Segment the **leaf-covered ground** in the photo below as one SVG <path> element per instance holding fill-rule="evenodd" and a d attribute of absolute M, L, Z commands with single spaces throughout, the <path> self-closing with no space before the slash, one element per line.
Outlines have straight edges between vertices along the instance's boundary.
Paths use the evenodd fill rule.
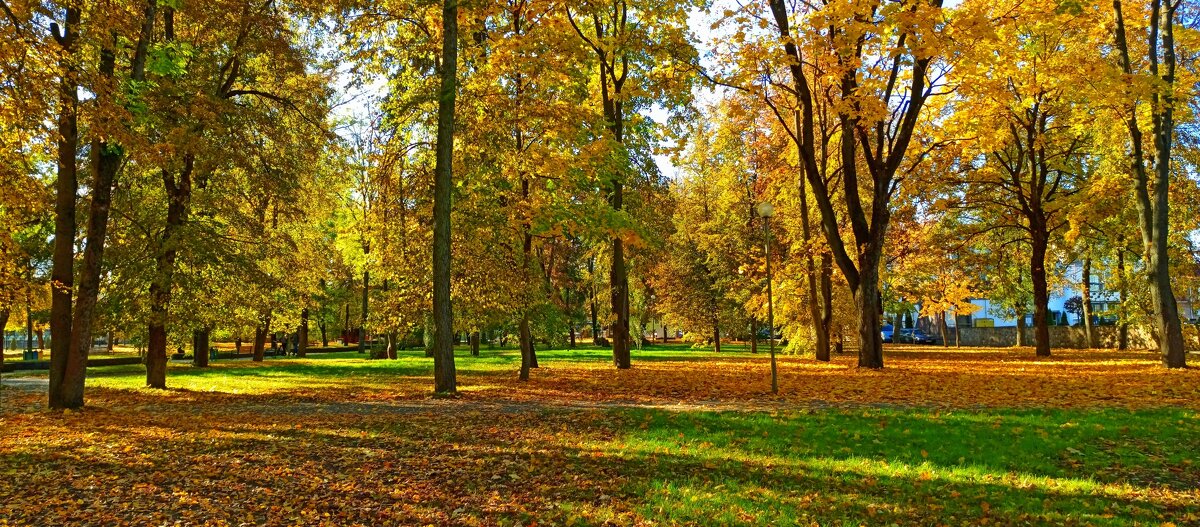
<path fill-rule="evenodd" d="M 1054 360 L 1033 360 L 1029 352 L 905 348 L 890 351 L 885 372 L 857 372 L 849 356 L 824 365 L 796 358 L 781 358 L 781 396 L 769 396 L 765 357 L 741 353 L 722 354 L 660 348 L 640 353 L 631 371 L 613 371 L 602 350 L 542 352 L 541 365 L 527 384 L 515 380 L 516 353 L 508 351 L 458 357 L 463 396 L 452 400 L 430 398 L 430 360 L 413 353 L 395 361 L 367 361 L 352 353 L 253 364 L 234 360 L 206 370 L 172 367 L 169 392 L 145 391 L 139 367 L 98 368 L 89 379 L 89 407 L 81 412 L 49 413 L 42 393 L 7 387 L 0 394 L 0 524 L 277 525 L 797 525 L 1145 525 L 1200 524 L 1200 371 L 1166 372 L 1149 353 L 1057 352 Z"/>

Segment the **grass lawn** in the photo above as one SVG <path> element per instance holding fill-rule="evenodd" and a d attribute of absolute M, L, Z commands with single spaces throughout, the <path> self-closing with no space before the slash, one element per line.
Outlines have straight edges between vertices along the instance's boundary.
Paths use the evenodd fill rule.
<path fill-rule="evenodd" d="M 851 356 L 823 364 L 790 356 L 780 358 L 780 395 L 770 395 L 766 353 L 694 351 L 682 346 L 658 346 L 635 353 L 633 370 L 615 371 L 605 350 L 544 350 L 529 382 L 515 380 L 520 356 L 513 350 L 486 351 L 478 358 L 460 350 L 457 362 L 462 395 L 455 399 L 430 399 L 432 361 L 412 352 L 396 360 L 366 360 L 353 352 L 263 362 L 221 361 L 206 370 L 172 364 L 168 392 L 143 389 L 141 366 L 97 367 L 89 374 L 88 409 L 61 414 L 44 411 L 44 393 L 6 387 L 0 396 L 0 523 L 24 524 L 405 525 L 1197 525 L 1200 513 L 1200 371 L 1166 372 L 1152 354 L 1057 350 L 1050 360 L 1035 360 L 1031 350 L 952 350 L 906 347 L 889 348 L 883 372 L 858 371 Z"/>

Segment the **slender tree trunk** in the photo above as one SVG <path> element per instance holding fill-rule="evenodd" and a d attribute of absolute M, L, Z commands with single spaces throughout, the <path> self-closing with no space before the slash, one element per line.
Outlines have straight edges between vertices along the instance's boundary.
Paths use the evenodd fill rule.
<path fill-rule="evenodd" d="M 1034 307 L 1035 342 L 1036 357 L 1049 357 L 1051 353 L 1049 338 L 1048 303 L 1049 297 L 1045 263 L 1047 248 L 1047 242 L 1046 238 L 1037 225 L 1030 228 L 1034 231 L 1032 238 L 1032 249 L 1030 259 L 1031 278 L 1033 287 Z"/>
<path fill-rule="evenodd" d="M 824 252 L 821 256 L 821 267 L 820 282 L 822 302 L 821 307 L 821 329 L 825 339 L 824 347 L 824 357 L 818 356 L 817 360 L 830 361 L 829 350 L 832 338 L 833 306 L 833 285 L 832 278 L 833 266 L 832 257 Z M 822 350 L 822 345 L 818 342 L 818 351 Z"/>
<path fill-rule="evenodd" d="M 323 320 L 319 320 L 318 325 L 319 331 L 322 344 L 322 347 L 327 347 L 329 346 L 327 334 L 327 323 Z"/>
<path fill-rule="evenodd" d="M 433 305 L 435 322 L 434 371 L 436 393 L 456 393 L 457 387 L 452 338 L 453 326 L 450 285 L 451 271 L 451 194 L 453 182 L 453 150 L 457 77 L 458 0 L 445 0 L 443 6 L 443 31 L 441 84 L 439 96 L 434 188 L 433 255 Z"/>
<path fill-rule="evenodd" d="M 803 170 L 803 164 L 801 164 L 800 185 L 800 205 L 802 232 L 802 238 L 804 245 L 807 288 L 807 301 L 809 314 L 815 340 L 815 360 L 826 362 L 830 360 L 830 346 L 828 328 L 825 322 L 818 290 L 818 274 L 811 243 L 812 238 L 807 195 L 807 182 Z M 797 111 L 794 120 L 799 125 L 802 121 Z M 775 328 L 768 328 L 772 333 Z"/>
<path fill-rule="evenodd" d="M 471 343 L 471 355 L 477 358 L 480 354 L 480 331 L 474 331 L 471 335 L 470 341 Z"/>
<path fill-rule="evenodd" d="M 239 355 L 242 353 L 242 348 L 243 342 L 241 337 L 240 336 L 235 339 L 235 353 Z"/>
<path fill-rule="evenodd" d="M 3 372 L 5 345 L 6 343 L 4 330 L 10 317 L 11 311 L 9 307 L 6 307 L 0 310 L 0 372 Z"/>
<path fill-rule="evenodd" d="M 364 268 L 363 275 L 363 289 L 361 301 L 362 305 L 362 312 L 358 336 L 359 336 L 358 349 L 358 353 L 364 353 L 367 339 L 366 330 L 366 326 L 368 318 L 369 287 L 370 281 L 369 270 Z"/>
<path fill-rule="evenodd" d="M 44 335 L 44 329 L 39 329 L 36 333 L 37 346 L 39 350 L 45 350 Z"/>
<path fill-rule="evenodd" d="M 349 323 L 350 317 L 350 304 L 346 303 L 344 307 L 344 322 L 342 327 L 343 341 L 343 346 L 349 346 L 349 338 L 351 330 Z"/>
<path fill-rule="evenodd" d="M 1017 310 L 1016 314 L 1017 320 L 1016 319 L 1017 324 L 1016 347 L 1021 347 L 1025 346 L 1025 336 L 1026 324 L 1025 319 L 1026 313 L 1022 310 Z"/>
<path fill-rule="evenodd" d="M 631 367 L 629 312 L 628 305 L 628 281 L 624 258 L 624 245 L 622 240 L 618 237 L 613 239 L 613 262 L 610 274 L 610 280 L 612 284 L 612 301 L 614 321 L 612 325 L 612 344 L 614 363 L 618 369 L 627 369 Z M 620 211 L 620 201 L 621 187 L 620 183 L 614 183 L 614 202 L 619 204 L 614 209 Z"/>
<path fill-rule="evenodd" d="M 1117 252 L 1117 271 L 1119 279 L 1120 288 L 1119 292 L 1118 325 L 1118 350 L 1128 350 L 1128 318 L 1127 314 L 1128 290 L 1126 279 L 1125 258 L 1123 244 L 1121 249 L 1120 247 Z"/>
<path fill-rule="evenodd" d="M 663 339 L 662 341 L 665 345 L 668 341 L 668 329 L 666 325 L 664 323 L 663 328 Z"/>
<path fill-rule="evenodd" d="M 307 353 L 309 337 L 309 310 L 305 307 L 301 312 L 301 319 L 300 324 L 297 330 L 297 357 L 302 358 L 306 357 Z"/>
<path fill-rule="evenodd" d="M 110 329 L 106 335 L 106 352 L 111 355 L 114 351 L 115 343 L 115 336 L 114 332 Z"/>
<path fill-rule="evenodd" d="M 1090 255 L 1086 255 L 1083 260 L 1082 277 L 1081 281 L 1083 324 L 1085 331 L 1086 347 L 1094 349 L 1099 347 L 1097 335 L 1094 326 L 1092 318 L 1091 295 L 1091 259 Z"/>
<path fill-rule="evenodd" d="M 938 326 L 940 337 L 943 342 L 943 348 L 949 348 L 948 335 L 948 329 L 946 319 L 946 312 L 943 311 L 937 315 Z"/>
<path fill-rule="evenodd" d="M 193 331 L 193 365 L 196 367 L 209 367 L 209 344 L 210 330 L 207 328 L 201 328 Z"/>
<path fill-rule="evenodd" d="M 757 320 L 754 316 L 750 318 L 751 340 L 750 338 L 751 346 L 751 353 L 758 353 L 758 337 L 757 333 L 759 328 Z"/>
<path fill-rule="evenodd" d="M 55 208 L 55 230 L 51 277 L 51 306 L 50 323 L 52 342 L 48 400 L 49 407 L 55 409 L 82 407 L 82 398 L 74 396 L 76 379 L 82 379 L 86 366 L 77 357 L 71 356 L 71 344 L 74 280 L 74 248 L 76 229 L 76 200 L 78 189 L 76 158 L 79 138 L 77 122 L 78 100 L 78 70 L 76 65 L 78 32 L 81 17 L 79 7 L 67 7 L 61 35 L 56 24 L 52 24 L 51 29 L 60 46 L 62 55 L 59 65 L 61 72 L 58 94 L 59 101 L 57 131 L 57 151 L 58 155 Z M 64 394 L 65 385 L 70 385 L 70 394 Z"/>
<path fill-rule="evenodd" d="M 521 364 L 519 376 L 520 380 L 529 380 L 529 371 L 532 366 L 532 341 L 530 331 L 528 314 L 524 314 L 519 323 L 519 345 L 521 353 Z"/>
<path fill-rule="evenodd" d="M 721 352 L 721 336 L 719 323 L 715 321 L 713 323 L 713 348 L 714 352 L 719 353 Z"/>
<path fill-rule="evenodd" d="M 571 321 L 569 328 L 569 349 L 576 349 L 576 331 L 574 321 Z"/>

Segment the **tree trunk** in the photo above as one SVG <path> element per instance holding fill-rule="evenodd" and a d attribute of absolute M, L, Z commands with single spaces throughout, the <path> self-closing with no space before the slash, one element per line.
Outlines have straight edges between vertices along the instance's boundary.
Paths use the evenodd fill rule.
<path fill-rule="evenodd" d="M 868 258 L 863 259 L 859 267 L 860 273 L 860 282 L 854 292 L 855 303 L 859 313 L 858 325 L 860 344 L 858 367 L 877 369 L 883 367 L 881 324 L 882 304 L 878 284 L 878 263 Z"/>
<path fill-rule="evenodd" d="M 270 323 L 271 317 L 268 315 L 264 320 L 263 324 L 256 327 L 252 353 L 252 362 L 263 362 L 265 353 L 265 349 L 267 337 L 270 330 Z"/>
<path fill-rule="evenodd" d="M 207 328 L 193 330 L 193 365 L 196 367 L 209 367 L 209 344 L 210 330 Z"/>
<path fill-rule="evenodd" d="M 6 307 L 0 310 L 0 372 L 3 372 L 5 346 L 6 342 L 4 336 L 4 329 L 6 326 L 10 316 L 11 312 L 10 308 Z"/>
<path fill-rule="evenodd" d="M 305 307 L 301 312 L 301 319 L 300 324 L 297 330 L 297 358 L 306 358 L 309 338 L 309 310 Z"/>
<path fill-rule="evenodd" d="M 362 305 L 362 311 L 360 325 L 358 334 L 359 338 L 358 347 L 358 353 L 365 353 L 366 339 L 367 341 L 366 330 L 366 326 L 368 318 L 369 296 L 369 270 L 364 268 L 363 275 L 363 289 L 361 301 Z"/>
<path fill-rule="evenodd" d="M 59 101 L 57 131 L 57 170 L 55 212 L 55 230 L 51 277 L 51 304 L 50 325 L 53 338 L 52 342 L 48 400 L 51 409 L 78 408 L 83 404 L 81 391 L 76 397 L 78 380 L 82 379 L 86 366 L 77 357 L 71 356 L 72 307 L 74 286 L 74 248 L 76 229 L 76 200 L 78 189 L 76 158 L 79 138 L 77 122 L 78 98 L 78 70 L 76 64 L 78 29 L 81 17 L 79 8 L 67 7 L 61 36 L 55 23 L 50 27 L 60 46 L 62 54 L 59 64 L 61 71 L 58 94 Z"/>
<path fill-rule="evenodd" d="M 1030 226 L 1033 231 L 1030 264 L 1034 302 L 1035 348 L 1037 357 L 1049 357 L 1051 353 L 1049 338 L 1048 319 L 1048 286 L 1045 268 L 1045 261 L 1047 249 L 1047 241 L 1045 237 L 1037 226 Z"/>
<path fill-rule="evenodd" d="M 35 334 L 37 342 L 37 346 L 39 350 L 45 350 L 44 335 L 44 329 L 39 329 Z"/>
<path fill-rule="evenodd" d="M 623 240 L 618 237 L 613 239 L 612 246 L 613 261 L 610 276 L 612 287 L 611 301 L 614 321 L 611 327 L 611 335 L 614 364 L 619 369 L 627 369 L 631 367 L 630 334 L 628 300 L 628 281 L 624 258 L 624 247 Z M 621 185 L 614 182 L 614 203 L 620 203 Z M 620 210 L 620 206 L 616 205 L 615 210 Z"/>
<path fill-rule="evenodd" d="M 435 344 L 434 349 L 435 393 L 455 393 L 457 389 L 452 340 L 453 327 L 450 284 L 451 272 L 451 194 L 453 182 L 453 151 L 457 74 L 458 0 L 445 0 L 443 6 L 443 29 L 441 82 L 439 97 L 436 149 L 433 216 L 433 306 L 435 322 Z"/>
<path fill-rule="evenodd" d="M 235 339 L 235 353 L 239 355 L 242 353 L 242 348 L 243 342 L 241 337 L 240 336 Z"/>
<path fill-rule="evenodd" d="M 757 319 L 752 316 L 750 320 L 751 338 L 751 353 L 758 353 L 758 326 Z"/>
<path fill-rule="evenodd" d="M 1123 246 L 1117 250 L 1117 270 L 1120 286 L 1119 294 L 1118 323 L 1118 350 L 1128 350 L 1128 324 L 1127 315 L 1128 289 L 1126 279 L 1124 248 Z"/>
<path fill-rule="evenodd" d="M 323 319 L 318 322 L 318 326 L 322 343 L 322 347 L 327 347 L 329 346 L 327 334 L 327 325 L 322 316 L 320 317 Z"/>
<path fill-rule="evenodd" d="M 821 307 L 821 331 L 818 336 L 824 336 L 824 343 L 818 342 L 817 352 L 819 352 L 816 358 L 821 361 L 830 361 L 829 351 L 832 332 L 833 310 L 832 257 L 825 252 L 821 256 L 821 266 L 820 283 L 822 300 Z M 823 356 L 819 353 L 823 350 Z"/>
<path fill-rule="evenodd" d="M 1025 319 L 1026 313 L 1022 310 L 1017 310 L 1016 315 L 1017 328 L 1016 341 L 1015 343 L 1016 347 L 1023 347 L 1025 344 L 1025 334 L 1026 324 Z"/>
<path fill-rule="evenodd" d="M 830 361 L 830 346 L 828 329 L 825 323 L 818 291 L 818 279 L 815 261 L 811 249 L 811 227 L 809 215 L 807 195 L 807 182 L 803 170 L 803 164 L 801 164 L 800 185 L 800 205 L 802 232 L 802 239 L 804 244 L 807 290 L 807 302 L 811 325 L 815 339 L 815 358 L 819 361 Z M 768 328 L 773 337 L 774 328 Z"/>
<path fill-rule="evenodd" d="M 941 339 L 943 342 L 943 348 L 949 348 L 948 335 L 948 329 L 946 319 L 946 312 L 942 311 L 944 312 L 939 313 L 937 317 L 940 335 Z"/>
<path fill-rule="evenodd" d="M 574 321 L 571 321 L 569 328 L 569 349 L 576 349 L 576 331 Z"/>
<path fill-rule="evenodd" d="M 1086 347 L 1092 349 L 1098 348 L 1098 338 L 1093 324 L 1091 302 L 1091 260 L 1090 255 L 1086 255 L 1082 263 L 1081 290 L 1083 326 L 1085 331 Z"/>
<path fill-rule="evenodd" d="M 714 320 L 713 327 L 713 346 L 714 352 L 719 353 L 721 352 L 721 336 L 719 324 Z"/>
<path fill-rule="evenodd" d="M 183 166 L 177 178 L 164 168 L 161 174 L 163 185 L 169 200 L 166 220 L 156 258 L 156 270 L 149 289 L 150 302 L 149 329 L 150 338 L 148 345 L 146 386 L 165 390 L 167 332 L 165 327 L 169 317 L 169 307 L 173 287 L 179 237 L 186 223 L 192 186 L 191 179 L 194 157 L 185 153 Z M 77 308 L 76 324 L 80 323 Z"/>
<path fill-rule="evenodd" d="M 478 357 L 480 354 L 480 331 L 476 331 L 471 334 L 470 340 L 471 350 L 471 356 Z"/>
<path fill-rule="evenodd" d="M 114 332 L 110 329 L 106 335 L 106 350 L 108 354 L 112 354 L 114 352 L 115 342 L 115 336 Z"/>
<path fill-rule="evenodd" d="M 521 352 L 521 363 L 519 379 L 524 381 L 529 379 L 529 371 L 532 366 L 532 342 L 528 314 L 523 314 L 519 324 L 519 345 Z"/>
<path fill-rule="evenodd" d="M 344 307 L 344 320 L 342 328 L 343 342 L 343 346 L 349 346 L 349 338 L 351 329 L 349 324 L 350 316 L 350 305 L 348 302 Z"/>

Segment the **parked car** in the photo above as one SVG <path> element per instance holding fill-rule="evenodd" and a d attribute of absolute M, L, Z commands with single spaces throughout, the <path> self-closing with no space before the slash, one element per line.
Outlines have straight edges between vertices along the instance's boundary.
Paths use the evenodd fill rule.
<path fill-rule="evenodd" d="M 892 343 L 894 334 L 894 326 L 890 324 L 882 326 L 881 331 L 882 342 L 887 343 Z"/>
<path fill-rule="evenodd" d="M 896 342 L 919 344 L 936 344 L 936 338 L 926 334 L 919 329 L 913 328 L 911 329 L 902 329 L 896 339 Z"/>

